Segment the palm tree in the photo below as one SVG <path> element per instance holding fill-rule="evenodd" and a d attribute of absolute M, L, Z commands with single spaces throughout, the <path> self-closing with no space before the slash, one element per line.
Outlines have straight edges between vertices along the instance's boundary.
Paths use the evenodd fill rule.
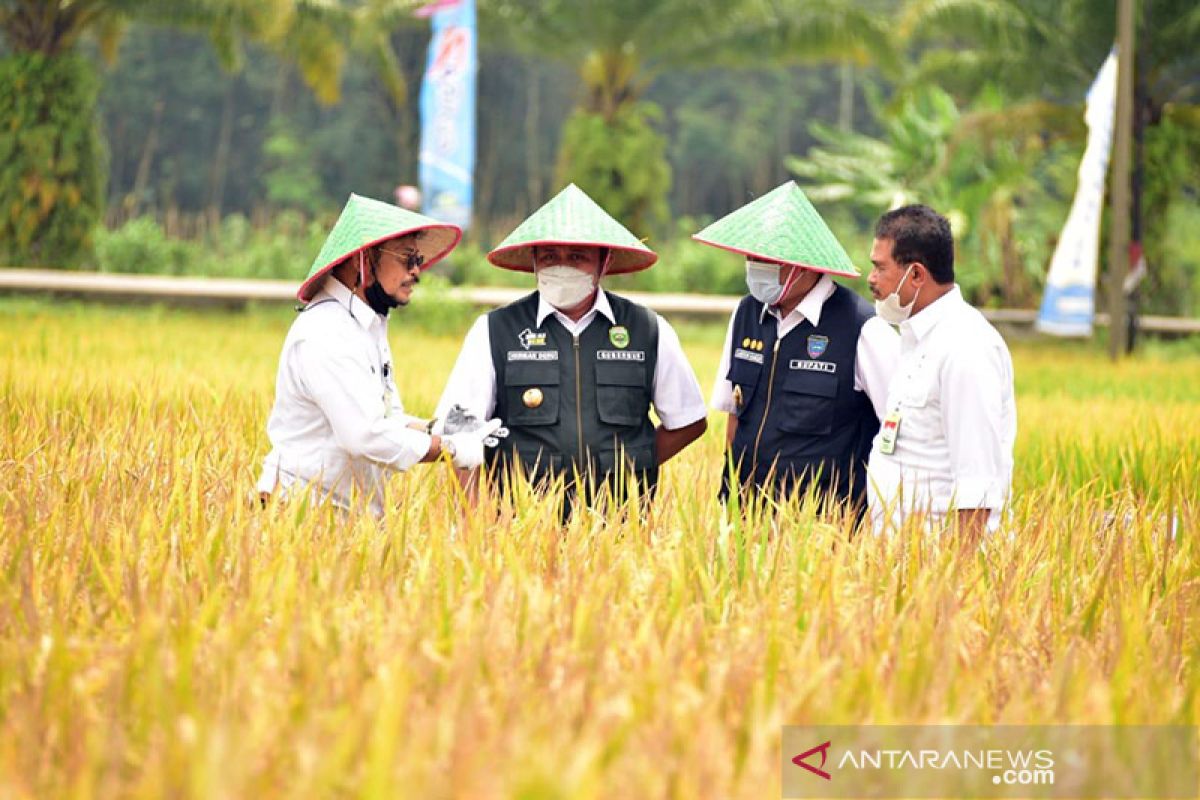
<path fill-rule="evenodd" d="M 980 122 L 994 113 L 986 105 L 963 113 L 949 94 L 933 85 L 912 91 L 887 108 L 874 91 L 867 95 L 883 133 L 878 138 L 815 123 L 812 130 L 819 143 L 803 158 L 788 158 L 787 165 L 800 179 L 813 202 L 845 207 L 854 213 L 861 225 L 869 225 L 882 210 L 918 201 L 939 209 L 950 218 L 960 250 L 966 255 L 957 280 L 977 301 L 984 302 L 997 293 L 1006 305 L 1025 305 L 1032 302 L 1026 245 L 1017 230 L 1029 224 L 1030 209 L 1045 203 L 1045 194 L 1032 167 L 1044 148 L 1040 139 L 1032 145 L 980 128 Z"/>
<path fill-rule="evenodd" d="M 123 29 L 136 20 L 207 31 L 227 68 L 238 68 L 242 43 L 253 40 L 296 65 L 316 96 L 325 103 L 337 100 L 341 67 L 350 46 L 371 56 L 393 96 L 402 103 L 405 84 L 387 34 L 416 4 L 415 0 L 369 0 L 360 3 L 337 0 L 180 0 L 168 3 L 151 0 L 0 0 L 0 32 L 8 51 L 0 60 L 0 117 L 6 120 L 0 135 L 0 257 L 14 262 L 66 266 L 78 262 L 86 255 L 91 232 L 100 217 L 102 200 L 100 158 L 94 123 L 96 78 L 78 49 L 84 37 L 94 37 L 106 59 L 115 58 Z"/>
<path fill-rule="evenodd" d="M 923 52 L 903 83 L 910 88 L 936 82 L 965 100 L 1000 87 L 1008 102 L 986 123 L 1037 135 L 1065 135 L 1081 141 L 1083 129 L 1077 121 L 1084 93 L 1115 40 L 1115 2 L 1110 0 L 908 0 L 899 29 L 910 46 Z M 1140 203 L 1145 226 L 1142 236 L 1149 263 L 1159 265 L 1169 208 L 1179 198 L 1181 185 L 1200 186 L 1200 52 L 1194 45 L 1200 38 L 1200 5 L 1191 0 L 1140 0 L 1135 75 L 1135 115 L 1144 134 L 1143 180 L 1135 179 L 1135 209 Z M 1151 285 L 1165 311 L 1180 311 L 1181 293 L 1173 290 L 1182 280 L 1161 270 L 1151 273 Z"/>
<path fill-rule="evenodd" d="M 530 52 L 567 61 L 577 68 L 583 91 L 580 102 L 564 130 L 559 169 L 559 180 L 576 179 L 635 230 L 653 228 L 654 207 L 664 211 L 669 179 L 664 143 L 652 128 L 658 111 L 641 99 L 654 77 L 667 68 L 720 64 L 760 66 L 764 62 L 846 60 L 869 63 L 891 52 L 884 17 L 872 12 L 878 4 L 851 0 L 610 0 L 601 3 L 572 0 L 495 0 L 480 6 L 481 23 L 489 39 L 505 41 Z M 615 154 L 636 153 L 623 161 Z"/>

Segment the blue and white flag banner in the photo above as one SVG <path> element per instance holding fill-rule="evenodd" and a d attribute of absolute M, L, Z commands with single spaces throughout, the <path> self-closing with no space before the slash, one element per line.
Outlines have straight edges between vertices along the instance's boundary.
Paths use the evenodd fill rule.
<path fill-rule="evenodd" d="M 438 220 L 467 228 L 470 222 L 473 198 L 473 174 L 475 159 L 475 122 L 477 55 L 475 0 L 439 0 L 425 7 L 431 11 L 433 33 L 420 98 L 420 108 L 422 128 L 419 162 L 423 213 Z"/>
<path fill-rule="evenodd" d="M 1095 286 L 1097 274 L 1101 221 L 1105 191 L 1105 181 L 1112 144 L 1115 112 L 1118 62 L 1115 47 L 1102 66 L 1087 95 L 1085 118 L 1088 129 L 1087 143 L 1078 172 L 1078 186 L 1069 214 L 1051 261 L 1040 311 L 1035 325 L 1038 330 L 1055 335 L 1087 337 L 1091 335 L 1095 308 Z"/>

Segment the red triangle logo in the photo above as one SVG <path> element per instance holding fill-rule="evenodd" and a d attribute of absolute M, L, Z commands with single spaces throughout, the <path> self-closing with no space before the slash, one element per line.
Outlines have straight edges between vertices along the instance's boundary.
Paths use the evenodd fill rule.
<path fill-rule="evenodd" d="M 826 763 L 829 749 L 831 745 L 831 741 L 827 741 L 822 744 L 812 748 L 796 756 L 792 759 L 792 763 L 805 769 L 826 780 L 831 780 L 831 775 L 823 769 Z M 820 762 L 819 766 L 813 766 L 804 760 L 819 752 L 820 754 Z"/>

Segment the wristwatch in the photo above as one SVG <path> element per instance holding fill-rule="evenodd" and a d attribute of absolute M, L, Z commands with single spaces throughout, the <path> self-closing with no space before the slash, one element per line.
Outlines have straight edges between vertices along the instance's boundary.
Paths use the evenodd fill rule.
<path fill-rule="evenodd" d="M 424 431 L 428 434 L 432 435 L 434 427 L 437 421 L 437 417 L 435 417 L 428 420 L 425 426 Z"/>

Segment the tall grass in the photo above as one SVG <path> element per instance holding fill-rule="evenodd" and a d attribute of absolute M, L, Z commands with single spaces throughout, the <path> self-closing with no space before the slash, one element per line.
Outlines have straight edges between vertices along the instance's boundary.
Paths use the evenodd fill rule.
<path fill-rule="evenodd" d="M 381 525 L 298 503 L 256 512 L 246 500 L 266 443 L 263 430 L 287 316 L 57 308 L 9 302 L 0 340 L 0 797 L 778 797 L 779 728 L 786 723 L 917 722 L 1200 722 L 1200 555 L 1196 545 L 1200 448 L 1200 370 L 1194 362 L 1157 356 L 1110 368 L 1100 355 L 1079 347 L 1016 346 L 1020 431 L 1013 514 L 985 551 L 967 554 L 920 539 L 847 538 L 842 524 L 817 518 L 809 504 L 794 501 L 776 515 L 723 516 L 715 500 L 722 424 L 666 468 L 662 494 L 648 520 L 578 516 L 560 531 L 547 499 L 521 498 L 500 508 L 463 511 L 446 464 L 418 468 L 391 484 L 393 511 Z M 416 332 L 395 321 L 392 347 L 415 361 L 398 372 L 404 401 L 414 412 L 430 412 L 460 341 Z M 717 363 L 719 337 L 684 335 L 706 387 Z"/>

